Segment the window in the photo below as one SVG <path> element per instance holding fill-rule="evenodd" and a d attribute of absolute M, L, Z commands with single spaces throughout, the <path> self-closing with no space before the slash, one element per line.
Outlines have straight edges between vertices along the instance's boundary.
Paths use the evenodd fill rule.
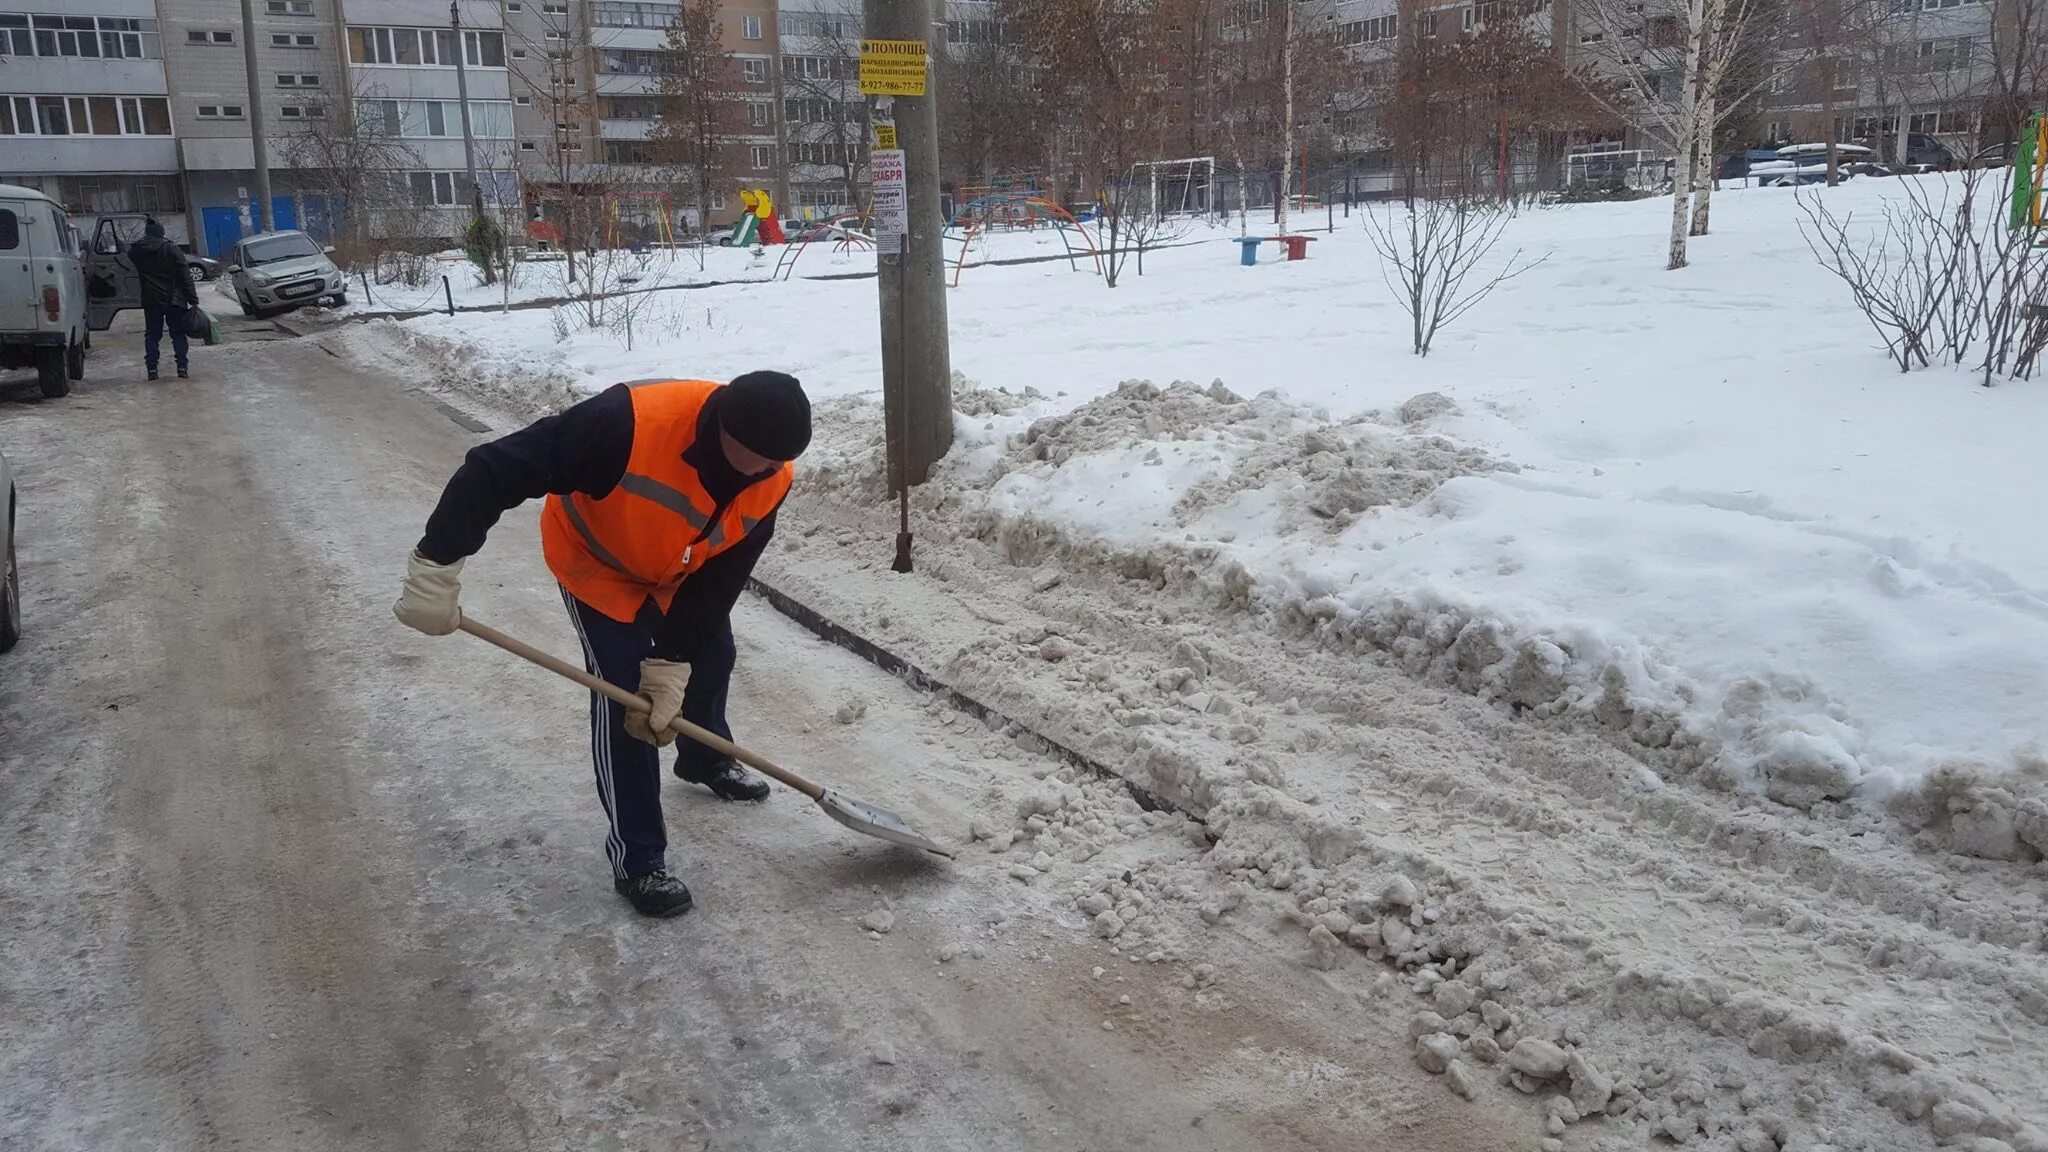
<path fill-rule="evenodd" d="M 794 12 L 778 13 L 778 27 L 783 36 L 804 36 L 828 39 L 848 39 L 852 25 L 847 19 L 822 13 Z"/>
<path fill-rule="evenodd" d="M 1972 119 L 1968 112 L 1960 109 L 1945 109 L 1935 112 L 1916 114 L 1910 117 L 1909 128 L 1912 133 L 1931 135 L 1954 135 L 1968 133 L 1973 130 Z"/>
<path fill-rule="evenodd" d="M 543 13 L 550 15 L 567 15 L 568 11 L 568 7 L 566 3 L 554 2 L 543 3 Z"/>
<path fill-rule="evenodd" d="M 455 34 L 452 30 L 388 27 L 351 26 L 348 30 L 350 59 L 352 63 L 455 68 L 456 64 Z M 464 31 L 465 63 L 471 67 L 504 68 L 503 33 L 496 31 Z"/>
<path fill-rule="evenodd" d="M 20 236 L 17 215 L 10 210 L 0 209 L 0 250 L 16 250 L 20 244 Z"/>
<path fill-rule="evenodd" d="M 1932 11 L 1961 7 L 1965 0 L 1922 0 L 1922 10 Z"/>
<path fill-rule="evenodd" d="M 623 49 L 606 49 L 601 52 L 598 61 L 598 71 L 611 74 L 638 75 L 654 75 L 661 72 L 665 54 L 654 51 Z"/>
<path fill-rule="evenodd" d="M 266 10 L 269 15 L 313 15 L 312 0 L 267 0 Z"/>
<path fill-rule="evenodd" d="M 243 106 L 230 104 L 214 105 L 197 105 L 197 115 L 202 119 L 242 119 L 245 114 Z"/>
<path fill-rule="evenodd" d="M 530 152 L 536 151 L 536 144 L 532 141 L 522 141 L 520 144 L 521 151 Z"/>
<path fill-rule="evenodd" d="M 1961 36 L 1919 41 L 1918 47 L 1919 66 L 1924 71 L 1954 71 L 1969 67 L 1973 45 L 1973 37 Z"/>
<path fill-rule="evenodd" d="M 995 44 L 1000 42 L 998 26 L 993 20 L 970 20 L 948 20 L 946 38 L 950 44 Z"/>
<path fill-rule="evenodd" d="M 517 60 L 525 60 L 528 54 L 522 49 L 514 49 L 510 54 L 512 59 Z"/>
<path fill-rule="evenodd" d="M 302 118 L 302 109 L 296 105 L 282 105 L 279 109 L 281 117 L 285 119 L 298 119 Z"/>
<path fill-rule="evenodd" d="M 849 122 L 843 104 L 822 99 L 791 97 L 784 100 L 784 118 L 786 123 L 799 124 L 837 124 Z"/>
<path fill-rule="evenodd" d="M 748 106 L 749 124 L 758 127 L 767 125 L 769 108 L 768 104 L 757 102 L 750 102 Z"/>
<path fill-rule="evenodd" d="M 1262 22 L 1270 16 L 1274 8 L 1275 0 L 1232 0 L 1225 8 L 1224 24 L 1226 28 L 1241 28 Z"/>
<path fill-rule="evenodd" d="M 1599 28 L 1582 28 L 1579 33 L 1579 44 L 1596 44 L 1605 40 L 1605 31 Z"/>
<path fill-rule="evenodd" d="M 749 40 L 759 40 L 763 38 L 763 21 L 759 15 L 747 15 L 742 18 L 742 38 Z"/>
<path fill-rule="evenodd" d="M 408 174 L 408 181 L 415 206 L 453 206 L 469 202 L 467 175 L 450 172 L 415 172 Z"/>
<path fill-rule="evenodd" d="M 514 103 L 519 106 L 523 107 L 527 107 L 531 105 L 531 98 L 528 96 L 519 96 L 514 98 Z"/>
<path fill-rule="evenodd" d="M 764 170 L 770 168 L 773 162 L 774 150 L 773 145 L 757 144 L 751 146 L 751 159 L 753 169 Z"/>
<path fill-rule="evenodd" d="M 767 76 L 768 60 L 759 58 L 749 58 L 741 61 L 743 78 L 749 83 L 757 84 L 766 82 Z"/>
<path fill-rule="evenodd" d="M 188 30 L 188 43 L 199 44 L 230 45 L 235 44 L 235 33 L 230 30 Z"/>
<path fill-rule="evenodd" d="M 846 149 L 842 142 L 791 143 L 789 158 L 792 164 L 829 165 L 844 165 Z"/>
<path fill-rule="evenodd" d="M 603 143 L 604 158 L 607 163 L 626 164 L 652 164 L 656 162 L 653 148 L 646 141 L 628 140 L 608 140 Z"/>
<path fill-rule="evenodd" d="M 782 61 L 782 70 L 785 77 L 816 80 L 850 78 L 846 59 L 835 57 L 803 56 L 783 56 Z"/>
<path fill-rule="evenodd" d="M 668 28 L 677 18 L 680 9 L 673 3 L 656 3 L 639 0 L 597 0 L 591 7 L 591 21 L 595 26 L 660 30 Z"/>
<path fill-rule="evenodd" d="M 1337 43 L 1342 46 L 1351 46 L 1379 42 L 1392 39 L 1396 36 L 1396 15 L 1390 14 L 1381 17 L 1349 22 L 1337 26 Z"/>
<path fill-rule="evenodd" d="M 460 138 L 462 133 L 461 110 L 458 101 L 422 100 L 366 99 L 357 102 L 357 119 L 366 131 L 385 136 L 409 138 Z M 513 135 L 511 105 L 509 101 L 471 100 L 469 104 L 472 134 L 479 139 L 511 139 Z"/>
<path fill-rule="evenodd" d="M 507 11 L 514 12 L 519 12 L 523 11 L 523 4 L 515 0 L 506 4 Z"/>
<path fill-rule="evenodd" d="M 1435 11 L 1429 11 L 1421 14 L 1421 36 L 1428 38 L 1434 38 L 1438 36 L 1439 24 L 1439 13 Z"/>
<path fill-rule="evenodd" d="M 156 21 L 146 18 L 0 13 L 0 55 L 89 58 L 94 59 L 154 59 L 160 56 Z"/>
<path fill-rule="evenodd" d="M 660 102 L 658 98 L 646 96 L 615 96 L 600 101 L 599 118 L 648 121 L 658 119 L 660 114 Z"/>

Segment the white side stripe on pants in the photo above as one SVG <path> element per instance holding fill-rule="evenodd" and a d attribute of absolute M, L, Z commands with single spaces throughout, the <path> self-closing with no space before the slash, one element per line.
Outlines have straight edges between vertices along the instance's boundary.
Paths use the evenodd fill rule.
<path fill-rule="evenodd" d="M 594 691 L 591 695 L 592 754 L 597 776 L 601 801 L 610 822 L 605 851 L 617 878 L 625 879 L 625 847 L 619 826 L 610 752 L 611 744 L 612 710 L 619 706 Z M 571 594 L 563 587 L 562 595 L 585 655 L 586 665 L 593 675 L 604 675 L 583 625 L 578 605 Z"/>

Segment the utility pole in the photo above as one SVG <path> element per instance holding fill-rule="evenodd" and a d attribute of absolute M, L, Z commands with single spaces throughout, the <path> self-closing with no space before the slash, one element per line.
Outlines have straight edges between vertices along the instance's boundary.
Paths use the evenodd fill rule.
<path fill-rule="evenodd" d="M 259 233 L 272 232 L 274 227 L 263 101 L 263 88 L 260 83 L 257 33 L 254 15 L 253 0 L 241 0 L 242 30 L 248 91 L 247 109 L 251 130 L 254 181 L 258 210 L 253 219 Z"/>
<path fill-rule="evenodd" d="M 908 488 L 923 483 L 952 444 L 951 374 L 943 260 L 935 80 L 930 65 L 934 23 L 943 18 L 943 0 L 864 0 L 864 36 L 861 68 L 863 93 L 880 96 L 875 103 L 870 170 L 874 183 L 885 420 L 891 487 L 899 496 L 900 521 L 894 570 L 910 571 Z"/>
<path fill-rule="evenodd" d="M 483 197 L 477 177 L 474 140 L 466 77 L 467 46 L 459 15 L 459 0 L 450 0 L 450 18 L 456 47 L 456 70 L 466 169 L 472 190 L 472 226 L 479 224 L 484 214 Z M 487 286 L 496 276 L 489 258 L 483 262 L 484 282 Z"/>
<path fill-rule="evenodd" d="M 458 0 L 450 0 L 450 19 L 456 43 L 456 69 L 465 155 L 466 170 L 473 190 L 472 201 L 473 219 L 480 219 L 483 213 L 482 195 L 476 176 L 475 148 L 466 80 L 466 43 L 460 20 Z"/>

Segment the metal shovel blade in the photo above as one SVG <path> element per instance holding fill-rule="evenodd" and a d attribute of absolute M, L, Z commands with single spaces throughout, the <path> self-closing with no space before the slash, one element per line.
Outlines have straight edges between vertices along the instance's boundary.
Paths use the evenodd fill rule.
<path fill-rule="evenodd" d="M 915 832 L 895 813 L 864 802 L 825 787 L 815 801 L 833 819 L 856 832 L 910 847 L 922 849 L 948 859 L 956 857 L 953 851 Z"/>

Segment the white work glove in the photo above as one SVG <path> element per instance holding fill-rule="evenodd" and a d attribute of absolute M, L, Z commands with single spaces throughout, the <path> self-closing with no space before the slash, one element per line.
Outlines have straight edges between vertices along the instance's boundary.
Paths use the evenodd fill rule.
<path fill-rule="evenodd" d="M 669 747 L 678 737 L 670 726 L 679 713 L 688 676 L 688 664 L 650 658 L 643 660 L 641 667 L 640 696 L 650 704 L 649 711 L 628 710 L 624 723 L 627 733 L 637 739 L 661 747 Z"/>
<path fill-rule="evenodd" d="M 464 563 L 460 560 L 447 565 L 440 565 L 426 559 L 415 551 L 408 560 L 402 595 L 393 608 L 399 622 L 428 635 L 446 635 L 456 631 L 460 620 L 458 601 L 460 585 L 458 577 Z"/>

